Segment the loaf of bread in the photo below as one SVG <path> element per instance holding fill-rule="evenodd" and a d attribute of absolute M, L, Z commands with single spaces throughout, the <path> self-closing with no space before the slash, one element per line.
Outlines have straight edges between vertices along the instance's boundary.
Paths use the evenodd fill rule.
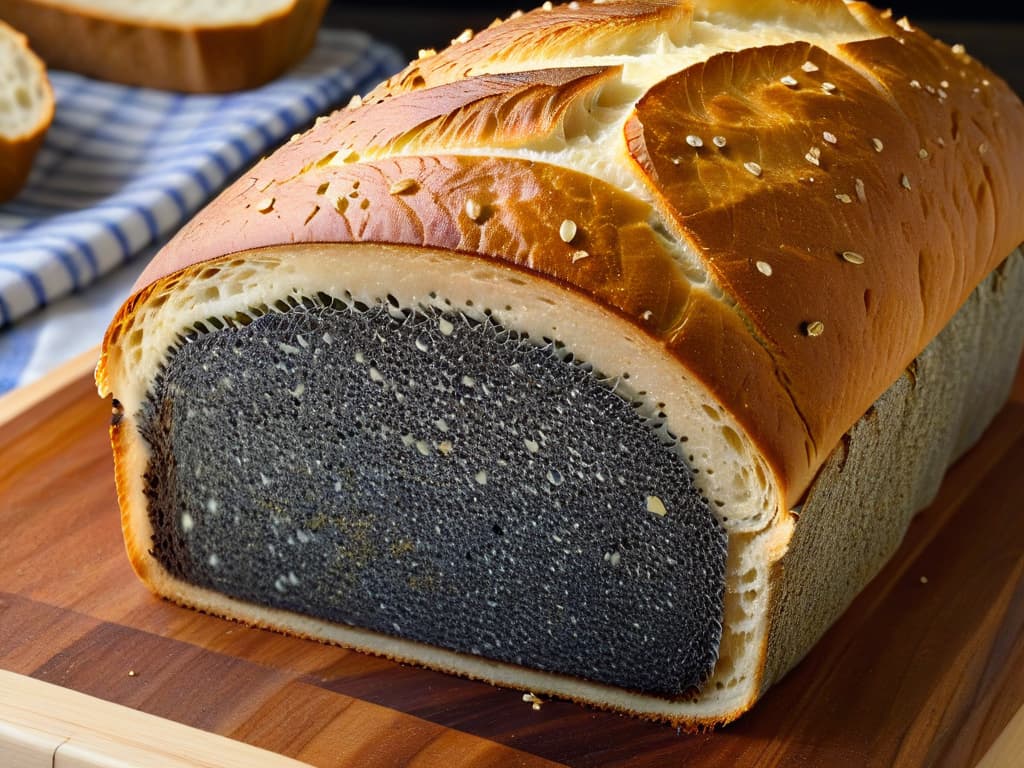
<path fill-rule="evenodd" d="M 12 198 L 21 190 L 29 175 L 36 155 L 53 118 L 54 112 L 54 98 L 44 64 L 29 48 L 23 35 L 0 20 L 0 204 Z"/>
<path fill-rule="evenodd" d="M 801 658 L 896 549 L 912 515 L 934 496 L 946 467 L 976 439 L 1007 396 L 1024 338 L 1024 105 L 972 56 L 866 4 L 827 0 L 624 0 L 546 5 L 429 52 L 386 83 L 263 160 L 187 225 L 150 264 L 109 328 L 96 376 L 100 394 L 114 396 L 112 438 L 127 553 L 140 577 L 161 596 L 209 612 L 483 680 L 696 728 L 735 719 Z"/>
<path fill-rule="evenodd" d="M 130 85 L 185 92 L 208 93 L 242 90 L 265 84 L 302 59 L 312 47 L 328 0 L 82 0 L 0 0 L 0 18 L 21 29 L 50 68 L 76 72 L 94 78 Z"/>

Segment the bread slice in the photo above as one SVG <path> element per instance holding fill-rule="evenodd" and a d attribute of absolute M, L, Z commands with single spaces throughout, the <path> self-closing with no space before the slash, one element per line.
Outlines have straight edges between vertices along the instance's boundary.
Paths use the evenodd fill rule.
<path fill-rule="evenodd" d="M 469 676 L 693 727 L 729 722 L 801 658 L 896 548 L 914 511 L 928 502 L 948 464 L 975 439 L 1007 394 L 1022 344 L 1024 167 L 1024 104 L 977 61 L 862 3 L 783 1 L 650 1 L 544 5 L 421 59 L 348 110 L 338 112 L 258 165 L 185 227 L 150 264 L 108 330 L 96 377 L 100 392 L 115 397 L 112 439 L 127 552 L 137 572 L 159 595 L 212 612 Z"/>
<path fill-rule="evenodd" d="M 0 20 L 0 203 L 9 200 L 17 194 L 28 178 L 35 156 L 52 121 L 54 112 L 54 99 L 44 64 L 28 47 L 26 37 Z"/>
<path fill-rule="evenodd" d="M 68 70 L 111 82 L 186 92 L 228 92 L 256 87 L 270 81 L 303 58 L 312 47 L 328 0 L 226 0 L 222 2 L 153 0 L 144 3 L 131 0 L 0 0 L 0 16 L 27 33 L 35 49 L 51 68 Z"/>

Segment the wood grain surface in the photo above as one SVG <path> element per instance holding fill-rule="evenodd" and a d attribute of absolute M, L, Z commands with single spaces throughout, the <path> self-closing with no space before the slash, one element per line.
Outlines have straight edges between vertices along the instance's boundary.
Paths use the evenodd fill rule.
<path fill-rule="evenodd" d="M 937 501 L 915 519 L 899 553 L 800 665 L 739 722 L 713 733 L 686 736 L 669 727 L 552 700 L 535 712 L 519 693 L 249 627 L 181 608 L 153 597 L 132 574 L 122 547 L 106 429 L 110 404 L 98 399 L 87 371 L 0 426 L 0 667 L 320 766 L 710 766 L 975 766 L 1024 703 L 1024 378 L 1019 378 L 1012 398 L 978 445 L 950 470 Z M 1003 743 L 1021 744 L 1016 731 Z"/>
<path fill-rule="evenodd" d="M 306 764 L 248 744 L 177 723 L 26 676 L 0 670 L 0 764 L 5 768 L 190 768 L 306 768 Z"/>

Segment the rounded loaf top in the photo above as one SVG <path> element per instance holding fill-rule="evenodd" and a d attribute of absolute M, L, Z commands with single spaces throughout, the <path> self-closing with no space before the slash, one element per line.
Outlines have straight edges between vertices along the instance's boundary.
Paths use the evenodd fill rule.
<path fill-rule="evenodd" d="M 192 264 L 245 250 L 304 242 L 371 243 L 429 246 L 501 261 L 564 285 L 644 329 L 733 414 L 772 468 L 783 504 L 795 505 L 839 439 L 945 324 L 978 283 L 1024 240 L 1024 107 L 1006 85 L 959 46 L 948 46 L 866 4 L 835 1 L 576 2 L 539 8 L 459 38 L 444 52 L 429 52 L 364 98 L 327 118 L 245 174 L 181 231 L 151 263 L 136 286 L 140 291 Z M 140 294 L 126 304 L 112 330 L 129 319 Z"/>

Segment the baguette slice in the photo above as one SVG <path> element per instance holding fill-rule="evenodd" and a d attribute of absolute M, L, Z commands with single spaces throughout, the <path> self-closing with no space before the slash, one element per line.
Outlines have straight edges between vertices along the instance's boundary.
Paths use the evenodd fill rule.
<path fill-rule="evenodd" d="M 112 438 L 126 547 L 135 571 L 157 594 L 203 610 L 456 673 L 696 728 L 735 719 L 801 658 L 895 550 L 913 514 L 933 496 L 947 466 L 974 441 L 1006 397 L 1024 338 L 1024 188 L 1024 104 L 972 57 L 864 4 L 811 0 L 673 2 L 649 0 L 547 6 L 507 20 L 420 61 L 261 162 L 203 211 L 151 262 L 108 330 L 97 372 L 99 392 L 115 397 Z"/>
<path fill-rule="evenodd" d="M 54 98 L 43 62 L 28 48 L 26 37 L 0 20 L 0 203 L 13 198 L 21 189 L 28 177 L 36 154 L 53 119 L 54 111 Z"/>
<path fill-rule="evenodd" d="M 0 17 L 24 31 L 49 67 L 77 72 L 98 79 L 130 85 L 195 93 L 219 93 L 253 88 L 272 80 L 304 57 L 312 47 L 328 0 L 226 0 L 217 3 L 204 0 L 149 0 L 0 0 Z"/>

